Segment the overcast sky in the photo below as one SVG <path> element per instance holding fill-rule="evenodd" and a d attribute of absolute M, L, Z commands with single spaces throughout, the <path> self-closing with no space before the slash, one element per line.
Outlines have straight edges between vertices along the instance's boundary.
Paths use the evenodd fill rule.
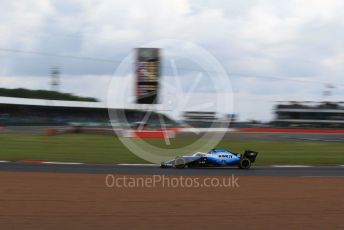
<path fill-rule="evenodd" d="M 49 89 L 49 67 L 60 66 L 62 70 L 61 83 L 61 91 L 74 93 L 79 95 L 96 97 L 106 101 L 108 87 L 118 64 L 135 48 L 151 42 L 163 39 L 177 39 L 198 45 L 214 56 L 225 69 L 231 81 L 234 94 L 234 110 L 241 120 L 253 119 L 264 120 L 272 119 L 273 105 L 280 100 L 344 100 L 344 1 L 338 0 L 289 0 L 254 0 L 250 1 L 226 0 L 201 1 L 185 0 L 144 1 L 138 0 L 71 0 L 67 1 L 55 0 L 0 0 L 0 87 L 16 88 L 23 87 L 34 89 Z M 91 60 L 13 52 L 13 50 L 42 52 L 60 55 L 68 55 L 110 60 L 114 61 Z M 332 96 L 323 97 L 326 83 L 335 86 Z M 201 101 L 202 83 L 194 92 L 196 104 Z M 188 80 L 183 83 L 188 86 L 196 76 L 188 74 Z M 129 76 L 117 76 L 118 84 Z"/>

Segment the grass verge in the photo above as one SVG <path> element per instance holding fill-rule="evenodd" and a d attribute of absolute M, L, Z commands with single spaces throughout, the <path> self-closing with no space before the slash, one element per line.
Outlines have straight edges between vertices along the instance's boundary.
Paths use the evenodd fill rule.
<path fill-rule="evenodd" d="M 131 153 L 121 142 L 118 138 L 111 136 L 107 136 L 76 134 L 67 134 L 52 137 L 35 135 L 0 135 L 0 160 L 8 160 L 15 161 L 28 159 L 33 160 L 59 161 L 68 162 L 81 162 L 104 163 L 116 164 L 117 163 L 148 163 Z M 325 165 L 333 165 L 344 164 L 344 144 L 339 143 L 309 142 L 284 142 L 240 140 L 224 140 L 216 147 L 225 149 L 229 149 L 235 152 L 242 152 L 247 149 L 258 151 L 259 153 L 256 164 L 260 165 L 275 164 L 302 164 Z M 184 146 L 188 143 L 192 142 L 193 138 L 184 138 L 182 139 L 175 139 L 169 148 L 176 148 L 179 146 Z M 151 143 L 157 146 L 163 146 L 163 141 L 159 140 L 150 140 Z M 181 154 L 176 151 L 176 155 Z"/>

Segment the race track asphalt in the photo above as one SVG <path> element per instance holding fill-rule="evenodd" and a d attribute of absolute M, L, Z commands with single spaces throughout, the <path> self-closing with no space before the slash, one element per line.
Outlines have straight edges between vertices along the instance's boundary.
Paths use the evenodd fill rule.
<path fill-rule="evenodd" d="M 196 176 L 224 176 L 228 175 L 249 176 L 308 176 L 313 177 L 340 176 L 340 177 L 344 176 L 344 166 L 281 166 L 277 167 L 271 166 L 252 166 L 252 168 L 248 170 L 239 169 L 235 167 L 231 168 L 188 168 L 186 169 L 162 168 L 156 165 L 116 165 L 94 164 L 82 164 L 78 165 L 58 164 L 40 164 L 13 162 L 0 163 L 0 172 L 43 172 L 66 173 L 77 173 L 100 174 L 112 174 L 151 175 Z"/>

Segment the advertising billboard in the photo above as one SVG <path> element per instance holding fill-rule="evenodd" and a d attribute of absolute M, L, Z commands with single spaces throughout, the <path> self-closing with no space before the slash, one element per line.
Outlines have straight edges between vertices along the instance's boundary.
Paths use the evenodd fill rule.
<path fill-rule="evenodd" d="M 135 65 L 136 71 L 136 104 L 157 104 L 158 102 L 159 83 L 160 73 L 160 48 L 137 48 L 136 51 L 136 67 Z"/>

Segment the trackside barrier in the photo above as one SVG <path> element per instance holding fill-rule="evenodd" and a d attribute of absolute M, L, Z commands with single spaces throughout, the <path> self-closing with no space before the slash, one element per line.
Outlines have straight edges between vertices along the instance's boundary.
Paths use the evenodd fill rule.
<path fill-rule="evenodd" d="M 132 138 L 151 139 L 158 139 L 171 138 L 175 138 L 176 134 L 176 132 L 172 130 L 163 130 L 165 131 L 157 130 L 139 130 L 141 131 L 133 130 L 123 130 L 122 133 L 122 137 Z"/>
<path fill-rule="evenodd" d="M 46 129 L 45 133 L 47 137 L 48 136 L 53 136 L 57 135 L 57 130 L 55 129 Z"/>

